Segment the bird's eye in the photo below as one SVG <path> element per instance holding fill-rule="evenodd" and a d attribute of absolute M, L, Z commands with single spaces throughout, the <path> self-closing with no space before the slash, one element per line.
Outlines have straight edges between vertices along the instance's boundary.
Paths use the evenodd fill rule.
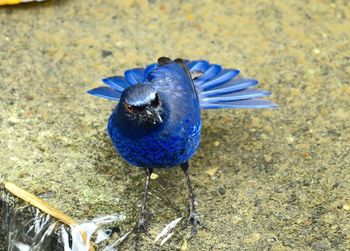
<path fill-rule="evenodd" d="M 124 101 L 124 106 L 127 111 L 129 112 L 133 112 L 134 110 L 134 108 L 130 105 L 125 102 Z"/>
<path fill-rule="evenodd" d="M 155 95 L 155 98 L 151 101 L 151 105 L 154 107 L 160 106 L 159 105 L 160 102 L 159 97 L 157 92 Z"/>

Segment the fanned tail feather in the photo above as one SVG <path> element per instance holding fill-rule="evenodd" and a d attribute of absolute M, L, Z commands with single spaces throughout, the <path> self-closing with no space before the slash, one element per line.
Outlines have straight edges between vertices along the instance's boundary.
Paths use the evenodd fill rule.
<path fill-rule="evenodd" d="M 220 102 L 233 101 L 240 100 L 257 98 L 261 97 L 268 96 L 272 93 L 261 89 L 244 89 L 244 90 L 236 92 L 232 92 L 224 94 L 220 94 L 216 96 L 206 97 L 201 100 L 204 103 Z"/>
<path fill-rule="evenodd" d="M 250 87 L 258 85 L 258 81 L 254 79 L 247 79 L 241 78 L 243 79 L 237 79 L 229 80 L 228 82 L 220 83 L 221 84 L 214 87 L 204 89 L 201 96 L 204 98 L 205 97 L 216 96 L 220 95 L 234 92 L 246 89 Z"/>
<path fill-rule="evenodd" d="M 210 109 L 229 108 L 274 108 L 279 106 L 269 100 L 261 99 L 248 99 L 246 100 L 241 100 L 228 102 L 206 103 L 201 104 L 201 108 L 204 109 Z"/>
<path fill-rule="evenodd" d="M 142 68 L 137 68 L 133 69 L 125 71 L 124 76 L 125 74 L 125 79 L 131 84 L 143 83 L 145 80 L 144 74 L 145 70 Z"/>
<path fill-rule="evenodd" d="M 145 79 L 148 80 L 148 77 L 152 71 L 158 67 L 158 64 L 156 63 L 152 64 L 151 64 L 146 67 L 144 73 Z"/>
<path fill-rule="evenodd" d="M 203 83 L 204 83 L 210 79 L 214 77 L 221 72 L 222 68 L 220 65 L 212 65 L 208 68 L 207 68 L 205 72 L 201 76 L 196 79 L 196 83 L 199 85 Z"/>
<path fill-rule="evenodd" d="M 240 73 L 239 70 L 233 69 L 223 69 L 222 71 L 213 78 L 200 85 L 202 89 L 202 90 L 206 90 L 214 88 L 225 83 L 229 81 L 235 77 Z"/>
<path fill-rule="evenodd" d="M 192 76 L 200 101 L 200 105 L 202 109 L 235 108 L 273 108 L 278 106 L 271 101 L 260 98 L 268 96 L 272 93 L 270 92 L 254 88 L 258 83 L 256 79 L 242 78 L 235 78 L 239 75 L 240 71 L 236 69 L 222 69 L 222 65 L 212 64 L 204 60 L 196 60 L 194 61 L 184 60 Z M 90 94 L 100 97 L 112 100 L 119 100 L 123 91 L 131 85 L 139 83 L 146 83 L 153 78 L 154 70 L 160 65 L 156 63 L 148 65 L 144 68 L 137 68 L 125 71 L 124 76 L 115 76 L 103 79 L 103 82 L 109 87 L 99 87 L 89 91 Z"/>
<path fill-rule="evenodd" d="M 121 96 L 121 92 L 118 91 L 109 87 L 98 87 L 94 89 L 88 91 L 89 94 L 100 97 L 105 98 L 111 100 L 119 100 Z"/>
<path fill-rule="evenodd" d="M 187 64 L 188 67 L 190 72 L 197 71 L 204 72 L 208 69 L 210 65 L 208 61 L 200 60 L 198 61 L 189 61 Z"/>
<path fill-rule="evenodd" d="M 151 64 L 146 67 L 146 69 L 142 68 L 137 68 L 125 71 L 124 76 L 116 76 L 105 78 L 102 80 L 108 87 L 99 87 L 92 90 L 88 91 L 89 94 L 100 97 L 112 100 L 119 100 L 123 91 L 128 87 L 137 83 L 144 83 L 146 80 L 146 76 L 156 68 L 158 64 Z"/>
<path fill-rule="evenodd" d="M 131 84 L 127 81 L 126 81 L 124 77 L 120 76 L 114 76 L 112 77 L 104 78 L 102 81 L 107 85 L 113 89 L 117 90 L 121 92 Z"/>
<path fill-rule="evenodd" d="M 200 105 L 202 109 L 234 108 L 272 108 L 277 106 L 272 102 L 267 100 L 259 99 L 258 98 L 269 96 L 271 92 L 253 88 L 258 84 L 258 81 L 254 79 L 239 78 L 235 79 L 235 77 L 239 75 L 239 70 L 235 69 L 222 69 L 220 65 L 210 64 L 204 60 L 198 60 L 186 63 L 190 71 L 190 72 L 197 76 L 199 71 L 201 74 L 198 78 L 194 78 L 193 80 L 200 98 Z"/>

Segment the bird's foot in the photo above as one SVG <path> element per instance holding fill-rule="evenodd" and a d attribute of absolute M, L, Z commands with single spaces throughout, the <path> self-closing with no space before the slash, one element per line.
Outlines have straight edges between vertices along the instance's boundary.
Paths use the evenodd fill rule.
<path fill-rule="evenodd" d="M 145 233 L 147 234 L 148 232 L 147 223 L 144 217 L 141 217 L 138 221 L 134 228 L 134 231 L 136 234 Z"/>
<path fill-rule="evenodd" d="M 143 234 L 144 234 L 149 237 L 151 237 L 150 236 L 148 232 L 147 222 L 145 218 L 146 217 L 141 217 L 137 222 L 134 227 L 133 230 L 134 235 L 133 242 L 134 250 L 136 251 L 141 250 L 142 239 L 144 238 Z"/>
<path fill-rule="evenodd" d="M 197 212 L 195 211 L 191 211 L 188 219 L 185 226 L 192 225 L 192 229 L 190 238 L 191 238 L 196 235 L 197 232 L 199 227 L 202 226 L 202 223 Z"/>

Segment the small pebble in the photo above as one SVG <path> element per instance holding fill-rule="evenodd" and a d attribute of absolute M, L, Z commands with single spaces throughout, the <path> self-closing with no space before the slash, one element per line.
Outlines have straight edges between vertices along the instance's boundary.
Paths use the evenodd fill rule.
<path fill-rule="evenodd" d="M 292 144 L 294 141 L 294 137 L 291 135 L 290 134 L 287 138 L 287 142 L 290 144 Z"/>
<path fill-rule="evenodd" d="M 270 155 L 264 155 L 264 158 L 266 162 L 271 162 L 272 160 L 272 156 Z"/>
<path fill-rule="evenodd" d="M 112 56 L 114 54 L 110 51 L 106 50 L 102 50 L 101 55 L 104 59 L 105 58 L 109 56 Z"/>
<path fill-rule="evenodd" d="M 347 211 L 349 211 L 350 209 L 350 204 L 349 203 L 345 203 L 344 205 L 343 203 L 343 209 Z"/>
<path fill-rule="evenodd" d="M 222 187 L 221 186 L 218 190 L 218 191 L 220 195 L 224 195 L 226 192 L 226 190 Z"/>
<path fill-rule="evenodd" d="M 320 52 L 321 51 L 317 48 L 316 48 L 312 51 L 316 54 L 319 54 Z"/>
<path fill-rule="evenodd" d="M 215 168 L 210 169 L 205 172 L 206 173 L 210 176 L 213 177 L 216 173 L 218 169 L 218 167 L 213 167 Z"/>

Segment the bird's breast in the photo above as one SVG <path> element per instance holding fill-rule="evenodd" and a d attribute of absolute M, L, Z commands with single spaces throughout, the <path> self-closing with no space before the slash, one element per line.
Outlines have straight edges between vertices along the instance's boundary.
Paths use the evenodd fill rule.
<path fill-rule="evenodd" d="M 123 135 L 117 127 L 109 128 L 109 134 L 115 147 L 119 153 L 127 162 L 140 167 L 155 167 L 153 168 L 170 167 L 175 166 L 183 163 L 193 156 L 198 147 L 200 139 L 200 125 L 198 126 L 187 127 L 185 123 L 178 123 L 176 126 L 172 125 L 164 126 L 161 130 L 153 132 L 138 138 L 130 138 Z"/>

